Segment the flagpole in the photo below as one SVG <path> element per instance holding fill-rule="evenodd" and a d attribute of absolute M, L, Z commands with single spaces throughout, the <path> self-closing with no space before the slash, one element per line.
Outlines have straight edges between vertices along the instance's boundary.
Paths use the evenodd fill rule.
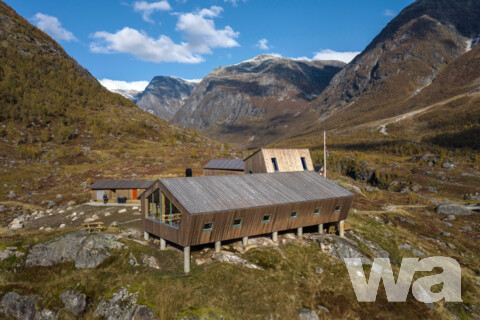
<path fill-rule="evenodd" d="M 324 177 L 328 176 L 326 174 L 326 151 L 327 153 L 326 144 L 326 133 L 324 130 L 324 162 L 323 175 Z"/>

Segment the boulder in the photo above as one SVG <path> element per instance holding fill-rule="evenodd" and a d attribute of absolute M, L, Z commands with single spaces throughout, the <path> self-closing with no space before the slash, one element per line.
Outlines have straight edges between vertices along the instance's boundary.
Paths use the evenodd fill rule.
<path fill-rule="evenodd" d="M 213 259 L 219 261 L 237 265 L 252 269 L 260 269 L 259 267 L 253 264 L 252 264 L 245 260 L 239 257 L 235 254 L 231 252 L 219 252 L 221 253 L 216 253 L 213 257 Z"/>
<path fill-rule="evenodd" d="M 15 292 L 9 292 L 2 297 L 0 301 L 0 315 L 4 314 L 7 317 L 18 319 L 30 319 L 34 320 L 37 313 L 36 307 L 36 303 L 39 298 L 40 297 L 36 295 L 22 296 Z"/>
<path fill-rule="evenodd" d="M 126 213 L 127 211 L 127 209 L 122 209 L 117 212 L 119 213 Z"/>
<path fill-rule="evenodd" d="M 301 320 L 319 320 L 319 316 L 318 315 L 315 311 L 305 308 L 300 308 L 298 312 L 299 318 Z"/>
<path fill-rule="evenodd" d="M 86 311 L 91 300 L 84 294 L 80 292 L 72 290 L 63 291 L 59 296 L 64 304 L 64 308 L 71 313 L 76 316 L 78 316 Z"/>
<path fill-rule="evenodd" d="M 471 226 L 464 226 L 460 228 L 461 230 L 466 231 L 472 231 L 472 230 Z"/>
<path fill-rule="evenodd" d="M 3 212 L 7 210 L 6 206 L 4 205 L 0 205 L 0 212 Z"/>
<path fill-rule="evenodd" d="M 311 240 L 316 241 L 319 245 L 322 251 L 333 258 L 343 262 L 347 258 L 360 258 L 363 264 L 372 264 L 372 261 L 356 247 L 356 243 L 353 241 L 345 238 L 341 238 L 337 236 L 325 234 L 316 234 L 307 236 L 307 240 Z"/>
<path fill-rule="evenodd" d="M 447 216 L 443 219 L 441 220 L 444 221 L 452 221 L 456 220 L 456 216 L 451 214 Z"/>
<path fill-rule="evenodd" d="M 48 209 L 49 209 L 57 205 L 56 204 L 54 201 L 50 201 L 49 203 L 48 201 L 47 208 Z"/>
<path fill-rule="evenodd" d="M 128 292 L 127 288 L 123 287 L 117 292 L 113 294 L 113 297 L 109 300 L 101 300 L 95 311 L 95 315 L 103 317 L 108 320 L 154 320 L 153 311 L 152 309 L 145 306 L 136 304 L 137 302 L 137 294 Z"/>
<path fill-rule="evenodd" d="M 456 204 L 447 204 L 445 205 L 441 205 L 435 208 L 435 212 L 438 214 L 459 215 L 471 215 L 471 211 L 467 208 L 464 206 Z"/>
<path fill-rule="evenodd" d="M 2 261 L 11 257 L 11 256 L 20 257 L 21 257 L 25 255 L 25 253 L 18 251 L 17 252 L 17 247 L 6 247 L 4 250 L 0 250 L 0 261 Z"/>
<path fill-rule="evenodd" d="M 452 169 L 456 166 L 453 163 L 445 162 L 443 163 L 442 163 L 441 167 L 447 169 Z"/>
<path fill-rule="evenodd" d="M 89 234 L 85 231 L 81 230 L 61 236 L 46 242 L 40 243 L 34 246 L 27 255 L 26 266 L 51 266 L 56 264 L 70 261 L 74 261 L 76 268 L 82 269 L 96 267 L 111 255 L 110 250 L 124 248 L 124 244 L 117 241 L 119 237 L 112 234 Z"/>
<path fill-rule="evenodd" d="M 410 251 L 417 256 L 422 257 L 426 257 L 427 255 L 421 250 L 407 243 L 403 243 L 398 247 L 401 249 Z"/>
<path fill-rule="evenodd" d="M 145 266 L 155 269 L 159 269 L 161 268 L 159 264 L 157 259 L 155 257 L 146 255 L 147 254 L 142 254 L 141 256 L 142 264 Z M 132 257 L 130 257 L 129 265 L 131 261 L 132 263 Z M 133 259 L 135 259 L 135 263 L 136 261 L 135 257 L 134 256 Z M 138 266 L 138 263 L 137 264 Z"/>
<path fill-rule="evenodd" d="M 133 253 L 130 252 L 129 259 L 129 265 L 132 266 L 137 266 L 139 265 L 137 260 L 133 254 Z"/>

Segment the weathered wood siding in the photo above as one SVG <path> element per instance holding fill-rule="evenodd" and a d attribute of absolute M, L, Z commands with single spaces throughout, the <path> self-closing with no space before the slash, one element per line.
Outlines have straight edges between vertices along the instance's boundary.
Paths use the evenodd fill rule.
<path fill-rule="evenodd" d="M 103 190 L 106 191 L 109 202 L 113 202 L 116 203 L 117 201 L 117 197 L 126 197 L 128 203 L 141 203 L 135 198 L 133 198 L 133 194 L 132 189 L 119 189 L 115 190 Z M 99 190 L 91 190 L 92 196 L 92 200 L 100 202 L 103 202 L 103 198 L 101 199 L 97 199 L 97 191 L 101 191 Z M 139 195 L 147 189 L 137 189 L 137 194 Z"/>
<path fill-rule="evenodd" d="M 353 196 L 275 206 L 269 206 L 204 214 L 190 215 L 185 209 L 159 181 L 158 181 L 142 195 L 142 228 L 147 232 L 182 246 L 191 246 L 220 241 L 228 240 L 286 230 L 345 220 L 352 204 Z M 146 199 L 152 192 L 158 188 L 168 197 L 181 212 L 182 216 L 180 227 L 177 229 L 146 218 L 147 208 Z M 213 231 L 203 231 L 204 223 L 214 222 Z M 244 219 L 241 227 L 233 227 L 233 219 Z M 272 215 L 269 223 L 262 223 L 262 218 L 268 214 Z M 313 213 L 316 208 L 322 208 L 321 214 L 316 217 Z M 294 211 L 298 211 L 298 217 L 291 220 L 290 215 Z M 341 205 L 341 212 L 334 212 L 336 205 Z"/>
<path fill-rule="evenodd" d="M 262 149 L 244 161 L 245 169 L 245 174 L 250 172 L 255 173 L 275 173 L 274 167 L 272 162 L 272 158 L 276 158 L 279 172 L 285 172 L 304 171 L 301 160 L 303 156 L 306 162 L 307 170 L 313 171 L 314 169 L 313 163 L 308 149 Z"/>
<path fill-rule="evenodd" d="M 244 174 L 244 171 L 230 170 L 211 169 L 203 169 L 203 175 L 206 176 L 216 176 L 225 175 L 240 174 Z"/>

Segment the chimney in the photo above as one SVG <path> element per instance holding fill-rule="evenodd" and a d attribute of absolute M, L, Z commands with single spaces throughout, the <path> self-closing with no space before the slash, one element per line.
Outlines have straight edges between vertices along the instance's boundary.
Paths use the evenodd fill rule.
<path fill-rule="evenodd" d="M 190 168 L 186 168 L 185 172 L 185 176 L 188 177 L 192 177 L 192 169 Z"/>

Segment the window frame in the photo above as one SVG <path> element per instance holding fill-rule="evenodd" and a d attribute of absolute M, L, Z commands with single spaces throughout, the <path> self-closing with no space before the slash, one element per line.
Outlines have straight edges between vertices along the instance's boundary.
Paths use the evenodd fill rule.
<path fill-rule="evenodd" d="M 210 232 L 212 231 L 214 226 L 214 222 L 207 222 L 209 223 L 204 223 L 203 226 L 202 232 Z M 210 224 L 211 224 L 211 227 L 209 228 L 205 228 L 206 224 L 207 225 Z"/>
<path fill-rule="evenodd" d="M 341 212 L 342 206 L 343 205 L 335 205 L 334 210 L 333 212 L 338 213 L 336 212 Z"/>
<path fill-rule="evenodd" d="M 290 214 L 290 219 L 294 219 L 298 218 L 299 211 L 298 213 L 298 211 L 292 211 Z"/>
<path fill-rule="evenodd" d="M 315 208 L 313 214 L 314 216 L 318 216 L 320 215 L 322 211 L 322 207 L 317 207 L 319 208 Z"/>
<path fill-rule="evenodd" d="M 242 227 L 243 223 L 243 218 L 234 218 L 233 221 L 232 227 L 235 228 L 237 228 Z M 235 224 L 236 219 L 237 220 L 240 220 L 240 223 L 239 224 Z"/>
<path fill-rule="evenodd" d="M 271 214 L 267 214 L 267 215 L 264 215 L 262 219 L 262 223 L 270 223 L 272 215 Z M 265 220 L 265 216 L 266 217 L 268 216 L 268 220 Z"/>

